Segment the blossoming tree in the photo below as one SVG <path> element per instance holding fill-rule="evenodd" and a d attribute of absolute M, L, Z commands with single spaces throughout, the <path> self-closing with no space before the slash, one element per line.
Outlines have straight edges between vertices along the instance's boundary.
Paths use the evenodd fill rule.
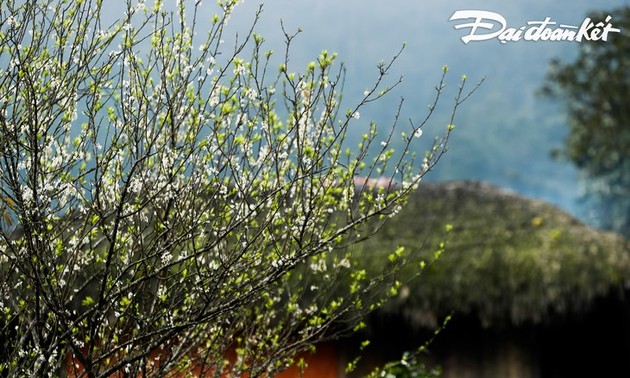
<path fill-rule="evenodd" d="M 410 147 L 429 117 L 395 131 L 371 126 L 356 148 L 348 148 L 348 128 L 360 123 L 359 112 L 397 85 L 383 83 L 393 61 L 379 65 L 377 80 L 354 106 L 342 110 L 339 91 L 345 70 L 334 65 L 335 55 L 324 52 L 298 74 L 289 67 L 288 50 L 294 36 L 285 32 L 287 51 L 278 67 L 252 27 L 229 48 L 221 41 L 236 0 L 221 1 L 207 29 L 200 29 L 199 1 L 169 9 L 160 2 L 107 2 L 108 7 L 120 5 L 122 16 L 114 22 L 104 19 L 102 0 L 0 0 L 0 361 L 0 376 L 169 376 L 191 372 L 257 376 L 286 369 L 295 354 L 312 347 L 316 342 L 358 329 L 361 318 L 397 290 L 396 270 L 410 261 L 413 254 L 398 250 L 379 276 L 368 276 L 349 246 L 369 236 L 405 203 L 405 198 L 445 150 L 451 126 L 435 142 L 432 150 L 417 159 Z M 377 178 L 384 175 L 392 178 L 383 186 L 355 185 L 355 177 Z M 452 113 L 469 95 L 461 84 Z M 403 148 L 395 154 L 390 145 L 400 136 Z M 444 83 L 440 83 L 428 115 L 433 112 Z"/>

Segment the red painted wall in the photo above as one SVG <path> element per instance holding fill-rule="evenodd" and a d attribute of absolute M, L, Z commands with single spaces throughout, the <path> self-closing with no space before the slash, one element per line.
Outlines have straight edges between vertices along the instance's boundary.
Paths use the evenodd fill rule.
<path fill-rule="evenodd" d="M 315 353 L 304 353 L 296 357 L 296 361 L 304 358 L 305 366 L 302 370 L 295 365 L 284 371 L 276 375 L 275 378 L 340 378 L 340 363 L 335 346 L 331 344 L 318 345 Z M 83 374 L 83 369 L 80 364 L 72 355 L 68 355 L 66 362 L 67 367 L 66 372 L 68 378 L 85 378 L 85 374 Z M 198 377 L 202 378 L 198 369 L 193 369 L 193 374 Z M 183 377 L 183 374 L 174 374 L 169 378 L 176 378 Z M 122 377 L 122 374 L 114 374 L 109 378 L 117 378 Z M 209 377 L 212 373 L 210 372 L 203 375 Z M 249 375 L 245 374 L 244 378 Z"/>

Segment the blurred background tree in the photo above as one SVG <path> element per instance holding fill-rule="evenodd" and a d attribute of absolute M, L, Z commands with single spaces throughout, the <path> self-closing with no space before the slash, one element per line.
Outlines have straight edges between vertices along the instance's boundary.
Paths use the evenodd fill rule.
<path fill-rule="evenodd" d="M 545 83 L 542 89 L 543 94 L 562 101 L 567 109 L 570 132 L 562 149 L 554 152 L 559 157 L 563 157 L 574 163 L 583 174 L 586 191 L 585 199 L 597 226 L 630 235 L 630 109 L 627 105 L 630 98 L 630 40 L 622 34 L 630 28 L 630 6 L 609 12 L 603 11 L 593 13 L 589 16 L 596 25 L 600 21 L 605 22 L 608 15 L 612 16 L 611 22 L 615 28 L 621 29 L 621 34 L 610 34 L 608 41 L 581 42 L 578 57 L 571 62 L 564 62 L 558 59 L 553 60 Z"/>

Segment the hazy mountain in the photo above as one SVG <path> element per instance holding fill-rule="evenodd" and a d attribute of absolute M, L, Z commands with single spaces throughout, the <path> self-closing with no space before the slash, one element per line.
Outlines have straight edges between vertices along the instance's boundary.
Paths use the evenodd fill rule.
<path fill-rule="evenodd" d="M 509 2 L 499 1 L 422 1 L 368 2 L 357 0 L 338 2 L 329 0 L 305 2 L 276 0 L 267 2 L 257 30 L 267 37 L 269 47 L 277 51 L 283 51 L 280 18 L 288 31 L 294 31 L 299 27 L 304 30 L 292 47 L 293 70 L 299 70 L 323 49 L 337 52 L 348 68 L 345 99 L 360 95 L 376 74 L 376 64 L 381 60 L 390 58 L 405 41 L 408 45 L 391 76 L 403 74 L 405 81 L 396 93 L 361 116 L 368 122 L 370 118 L 387 125 L 400 95 L 406 98 L 405 118 L 417 119 L 424 115 L 444 64 L 450 67 L 447 92 L 441 107 L 443 111 L 433 118 L 433 129 L 425 131 L 427 141 L 447 123 L 447 115 L 461 75 L 466 74 L 470 85 L 486 76 L 486 82 L 462 109 L 456 120 L 456 129 L 448 155 L 431 175 L 430 180 L 480 179 L 515 190 L 525 195 L 549 201 L 577 214 L 576 200 L 580 192 L 576 171 L 569 164 L 551 160 L 549 151 L 560 145 L 566 133 L 564 113 L 560 107 L 536 96 L 535 92 L 542 82 L 552 57 L 571 58 L 577 51 L 577 42 L 540 42 L 522 41 L 502 44 L 495 40 L 465 44 L 459 39 L 468 32 L 454 29 L 456 23 L 448 21 L 455 10 L 479 9 L 497 12 L 505 17 L 509 26 L 518 28 L 530 21 L 541 21 L 548 17 L 560 24 L 580 25 L 589 11 L 596 9 L 611 9 L 629 4 L 620 0 L 556 2 L 542 0 Z M 244 27 L 251 19 L 258 2 L 244 2 L 232 20 L 235 30 Z"/>

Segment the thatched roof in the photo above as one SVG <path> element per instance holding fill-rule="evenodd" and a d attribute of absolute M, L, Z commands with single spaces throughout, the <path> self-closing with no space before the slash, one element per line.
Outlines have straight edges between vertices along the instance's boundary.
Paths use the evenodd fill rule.
<path fill-rule="evenodd" d="M 399 244 L 411 251 L 421 249 L 428 263 L 441 242 L 445 241 L 445 251 L 435 263 L 427 265 L 421 276 L 401 289 L 399 295 L 381 311 L 403 314 L 416 325 L 432 325 L 437 318 L 452 311 L 477 316 L 484 325 L 537 323 L 568 313 L 580 313 L 589 307 L 596 298 L 624 288 L 630 283 L 630 244 L 620 236 L 588 227 L 550 204 L 532 200 L 481 183 L 460 182 L 441 184 L 423 184 L 411 197 L 407 206 L 378 233 L 376 237 L 360 245 L 361 253 L 372 253 L 370 265 L 386 264 L 387 255 Z M 409 267 L 408 275 L 419 270 L 420 266 L 416 263 Z M 447 234 L 444 230 L 449 223 L 453 230 Z"/>

